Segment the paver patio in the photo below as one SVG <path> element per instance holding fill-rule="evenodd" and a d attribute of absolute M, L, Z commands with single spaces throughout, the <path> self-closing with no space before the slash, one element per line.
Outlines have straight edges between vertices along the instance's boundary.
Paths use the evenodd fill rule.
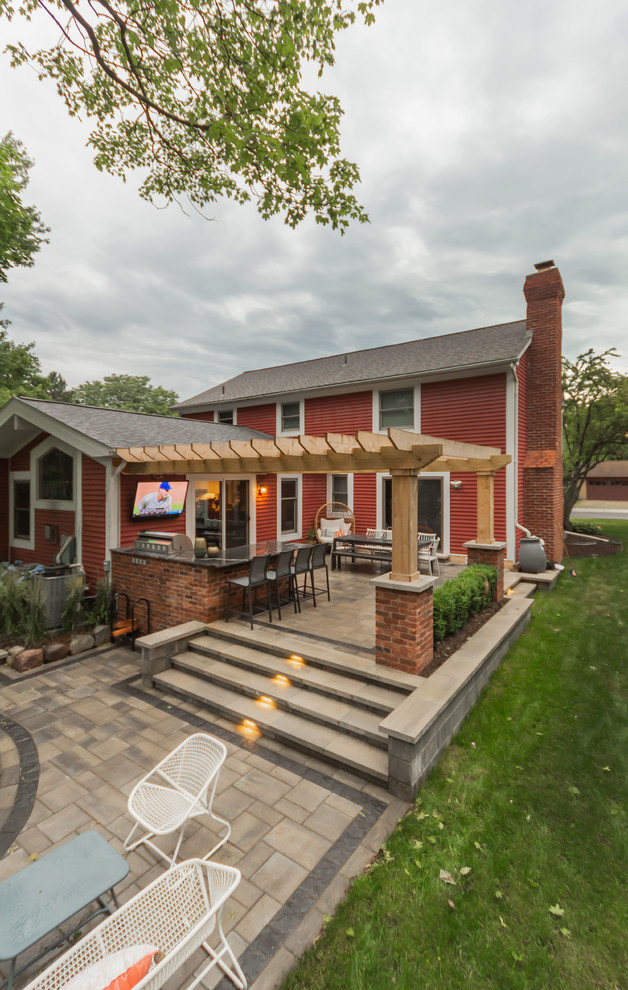
<path fill-rule="evenodd" d="M 126 648 L 107 648 L 22 675 L 0 669 L 0 830 L 0 880 L 86 829 L 98 830 L 118 852 L 132 824 L 125 808 L 129 792 L 140 777 L 192 731 L 205 730 L 225 740 L 229 752 L 219 780 L 215 809 L 232 823 L 231 837 L 216 858 L 239 867 L 243 878 L 225 913 L 225 929 L 253 990 L 273 987 L 320 930 L 324 915 L 333 911 L 354 876 L 366 867 L 406 807 L 379 788 L 271 741 L 238 736 L 231 724 L 176 698 L 144 694 L 139 677 L 139 656 Z M 118 890 L 123 903 L 157 876 L 164 867 L 141 848 L 129 854 L 130 874 Z M 212 843 L 204 820 L 190 824 L 182 850 L 183 857 L 202 856 Z M 169 982 L 170 990 L 183 986 L 201 956 L 197 956 Z M 16 982 L 18 989 L 35 976 L 35 968 Z"/>

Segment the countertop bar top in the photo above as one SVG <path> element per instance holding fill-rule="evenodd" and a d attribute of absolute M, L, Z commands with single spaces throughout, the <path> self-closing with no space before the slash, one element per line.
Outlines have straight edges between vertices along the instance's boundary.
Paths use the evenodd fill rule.
<path fill-rule="evenodd" d="M 217 556 L 198 558 L 194 556 L 193 550 L 187 550 L 172 554 L 157 553 L 130 547 L 117 548 L 114 552 L 138 558 L 157 559 L 170 563 L 181 563 L 197 567 L 220 569 L 232 567 L 249 561 L 255 556 L 261 556 L 269 554 L 277 554 L 283 550 L 290 549 L 296 549 L 303 544 L 293 542 L 268 541 L 259 543 L 229 548 L 221 551 Z"/>

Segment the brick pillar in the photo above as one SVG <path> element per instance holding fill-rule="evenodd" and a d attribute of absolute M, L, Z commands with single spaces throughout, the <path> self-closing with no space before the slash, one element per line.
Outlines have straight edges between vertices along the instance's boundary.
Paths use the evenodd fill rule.
<path fill-rule="evenodd" d="M 497 571 L 497 579 L 495 593 L 495 601 L 501 601 L 504 596 L 504 551 L 507 543 L 482 544 L 475 541 L 470 541 L 462 545 L 467 549 L 468 559 L 468 564 L 487 564 L 496 567 Z"/>
<path fill-rule="evenodd" d="M 436 582 L 435 578 L 421 577 L 409 582 L 391 581 L 386 574 L 371 581 L 376 587 L 376 663 L 417 675 L 433 658 L 433 588 Z"/>
<path fill-rule="evenodd" d="M 561 560 L 564 554 L 563 533 L 562 442 L 562 398 L 561 371 L 562 329 L 562 304 L 565 293 L 560 273 L 551 261 L 526 278 L 524 292 L 527 304 L 527 328 L 533 337 L 527 352 L 528 365 L 527 412 L 527 452 L 524 464 L 524 487 L 523 498 L 520 502 L 520 520 L 534 535 L 543 537 L 548 560 Z"/>

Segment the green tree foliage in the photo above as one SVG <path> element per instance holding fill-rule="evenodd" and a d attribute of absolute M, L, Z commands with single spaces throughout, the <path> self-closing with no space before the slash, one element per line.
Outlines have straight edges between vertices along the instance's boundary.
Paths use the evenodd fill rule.
<path fill-rule="evenodd" d="M 569 529 L 569 518 L 581 487 L 589 471 L 602 461 L 628 457 L 628 376 L 613 371 L 609 364 L 609 358 L 618 356 L 613 348 L 598 354 L 590 348 L 573 362 L 563 359 L 562 385 L 565 399 L 563 423 L 564 506 L 564 526 Z"/>
<path fill-rule="evenodd" d="M 17 344 L 10 340 L 4 325 L 0 325 L 0 408 L 15 394 L 27 397 L 55 399 L 68 399 L 67 384 L 60 374 L 54 371 L 45 376 L 41 374 L 39 358 L 32 352 L 35 346 L 34 342 L 27 344 Z"/>
<path fill-rule="evenodd" d="M 59 39 L 50 50 L 29 51 L 24 44 L 9 47 L 14 65 L 29 63 L 54 80 L 72 116 L 87 112 L 96 122 L 90 140 L 96 151 L 96 167 L 122 176 L 136 167 L 145 175 L 140 192 L 147 199 L 170 202 L 184 196 L 201 208 L 225 195 L 241 203 L 253 199 L 264 219 L 279 213 L 294 228 L 307 214 L 343 232 L 351 220 L 367 220 L 352 191 L 359 179 L 358 167 L 341 156 L 339 132 L 342 110 L 337 98 L 303 88 L 302 71 L 310 62 L 320 73 L 334 62 L 336 33 L 353 24 L 359 14 L 369 25 L 381 0 L 174 0 L 149 0 L 141 5 L 132 0 L 94 0 L 82 6 L 74 0 L 11 0 L 4 5 L 5 16 L 47 13 L 59 27 Z"/>
<path fill-rule="evenodd" d="M 33 256 L 47 240 L 45 236 L 50 230 L 42 223 L 40 213 L 32 206 L 26 206 L 21 199 L 29 178 L 28 173 L 33 163 L 27 156 L 23 145 L 9 132 L 0 142 L 0 283 L 7 282 L 7 272 L 14 267 L 33 266 Z"/>
<path fill-rule="evenodd" d="M 104 377 L 102 381 L 87 382 L 77 387 L 71 394 L 72 401 L 81 404 L 102 406 L 109 408 L 162 415 L 171 415 L 169 407 L 178 402 L 178 395 L 173 391 L 149 384 L 149 376 L 135 376 L 119 374 L 113 374 Z"/>

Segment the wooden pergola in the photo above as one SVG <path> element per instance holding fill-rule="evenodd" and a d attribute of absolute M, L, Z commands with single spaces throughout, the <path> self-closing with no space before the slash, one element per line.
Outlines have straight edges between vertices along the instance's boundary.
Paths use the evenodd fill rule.
<path fill-rule="evenodd" d="M 497 448 L 441 439 L 390 427 L 385 434 L 358 431 L 354 434 L 328 433 L 324 436 L 279 437 L 238 441 L 117 448 L 114 454 L 127 464 L 128 473 L 227 474 L 334 473 L 390 473 L 392 480 L 392 527 L 393 531 L 391 580 L 410 582 L 417 576 L 417 546 L 418 490 L 415 477 L 422 471 L 475 473 L 477 478 L 477 543 L 494 544 L 494 476 L 512 459 Z"/>

